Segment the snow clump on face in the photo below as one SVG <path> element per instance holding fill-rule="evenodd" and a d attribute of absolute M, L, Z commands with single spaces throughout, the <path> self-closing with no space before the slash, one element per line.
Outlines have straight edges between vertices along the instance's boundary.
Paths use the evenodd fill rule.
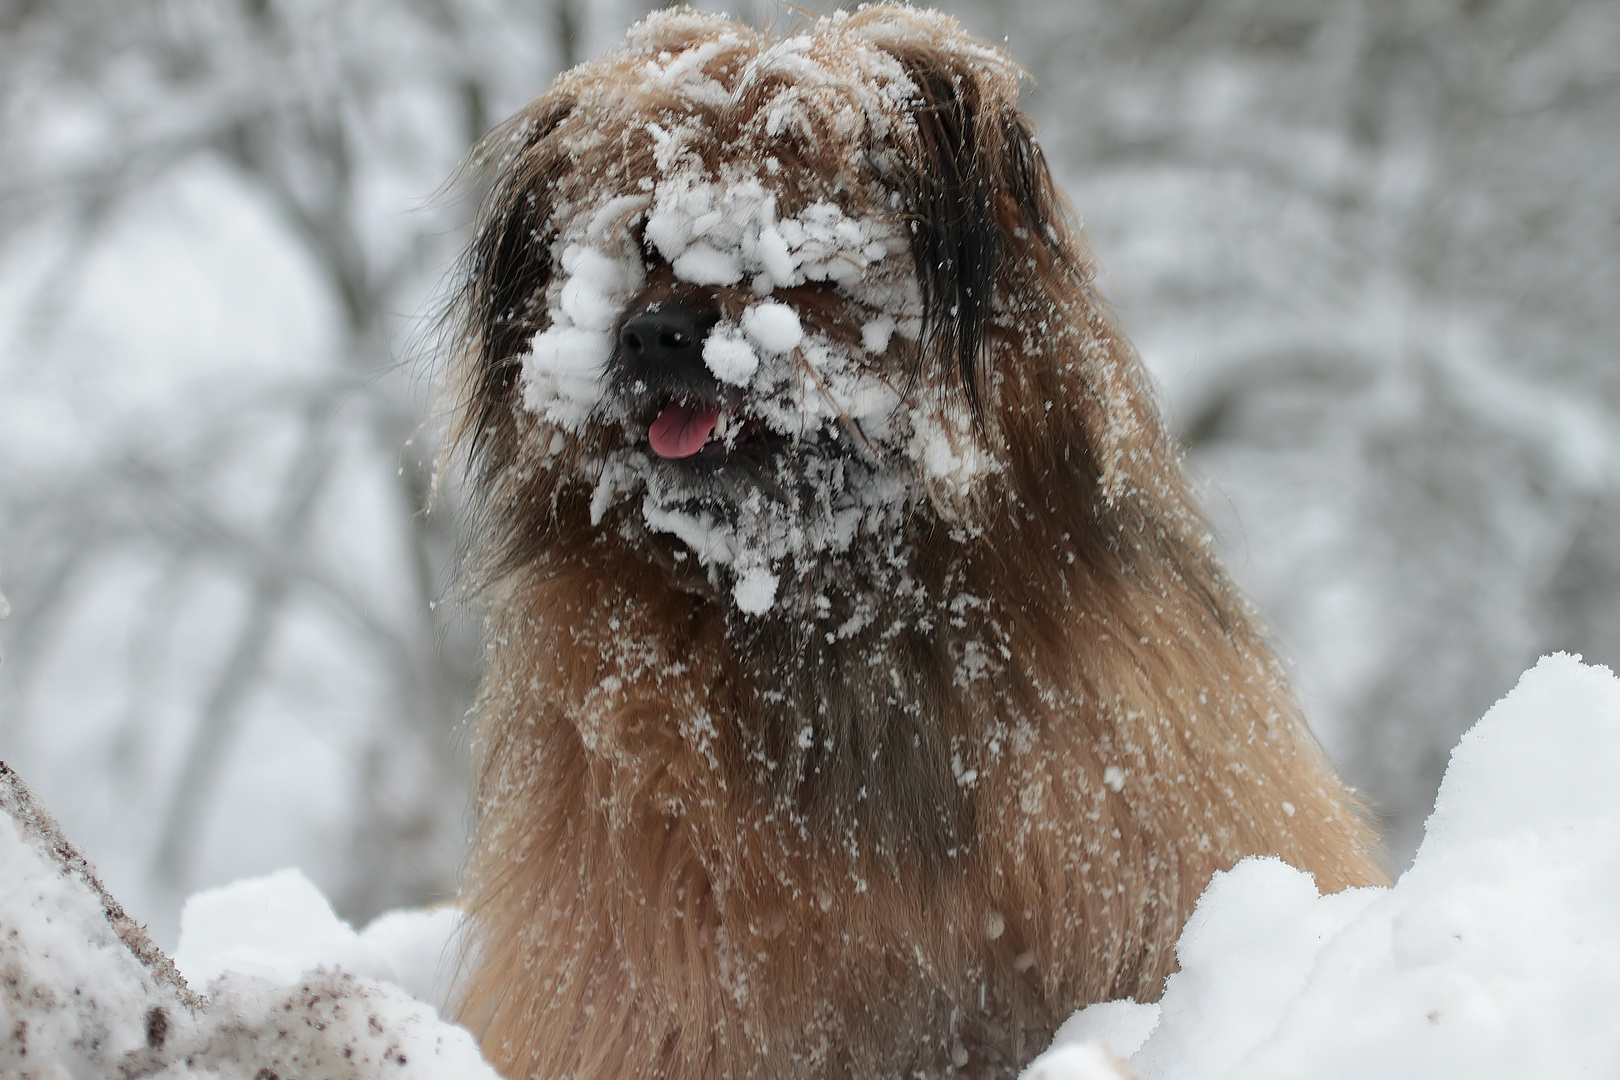
<path fill-rule="evenodd" d="M 759 614 L 769 609 L 774 602 L 778 583 L 777 577 L 763 566 L 754 566 L 738 574 L 733 594 L 739 609 L 750 614 Z"/>
<path fill-rule="evenodd" d="M 522 362 L 523 406 L 549 423 L 569 432 L 581 431 L 602 397 L 614 348 L 613 333 L 621 314 L 646 277 L 640 259 L 593 245 L 593 238 L 599 241 L 605 226 L 640 200 L 609 199 L 586 224 L 580 235 L 563 243 L 558 260 L 562 273 L 548 300 L 549 326 L 536 334 Z"/>
<path fill-rule="evenodd" d="M 797 313 L 787 304 L 768 302 L 749 308 L 742 319 L 742 326 L 747 335 L 769 353 L 778 354 L 790 353 L 802 342 L 804 335 Z"/>
<path fill-rule="evenodd" d="M 754 348 L 743 335 L 737 333 L 734 328 L 724 327 L 710 333 L 703 346 L 703 359 L 713 374 L 724 383 L 746 386 L 759 367 L 759 357 Z"/>

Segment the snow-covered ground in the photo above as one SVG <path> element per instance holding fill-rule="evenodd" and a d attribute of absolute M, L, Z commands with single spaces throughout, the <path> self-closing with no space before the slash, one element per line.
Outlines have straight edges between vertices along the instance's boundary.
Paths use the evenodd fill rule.
<path fill-rule="evenodd" d="M 470 1036 L 400 987 L 431 998 L 438 961 L 457 924 L 455 913 L 411 913 L 378 919 L 360 936 L 338 922 L 324 899 L 295 871 L 199 895 L 189 904 L 191 939 L 181 954 L 183 977 L 101 887 L 94 873 L 10 771 L 0 768 L 0 1076 L 10 1080 L 180 1080 L 184 1077 L 440 1080 L 497 1080 Z"/>
<path fill-rule="evenodd" d="M 1545 658 L 1461 740 L 1454 752 L 1414 865 L 1390 888 L 1359 889 L 1322 898 L 1308 876 L 1272 859 L 1248 859 L 1207 887 L 1177 946 L 1180 965 L 1158 1006 L 1112 1003 L 1081 1010 L 1059 1034 L 1056 1047 L 1034 1065 L 1044 1080 L 1091 1080 L 1094 1058 L 1065 1047 L 1098 1038 L 1129 1059 L 1140 1080 L 1199 1080 L 1283 1078 L 1617 1076 L 1620 1070 L 1620 802 L 1620 683 L 1610 671 L 1561 654 Z"/>
<path fill-rule="evenodd" d="M 1219 1080 L 1226 1078 L 1620 1076 L 1620 830 L 1620 679 L 1563 653 L 1544 659 L 1462 739 L 1454 753 L 1415 863 L 1393 886 L 1320 896 L 1309 876 L 1272 859 L 1249 859 L 1211 882 L 1177 946 L 1182 969 L 1169 979 L 1161 1003 L 1109 1002 L 1077 1012 L 1024 1080 Z M 0 1033 L 0 1075 L 112 1077 L 132 1061 L 163 1058 L 167 1070 L 141 1074 L 179 1077 L 224 1062 L 237 1069 L 302 1052 L 304 1062 L 341 1059 L 343 1076 L 490 1077 L 467 1035 L 435 1015 L 451 984 L 459 914 L 452 909 L 386 914 L 358 933 L 340 921 L 308 879 L 293 870 L 200 893 L 186 904 L 175 963 L 192 988 L 208 995 L 197 1004 L 142 961 L 92 885 L 17 823 L 15 808 L 1 797 L 0 908 Z M 155 1049 L 153 1009 L 166 1009 Z"/>

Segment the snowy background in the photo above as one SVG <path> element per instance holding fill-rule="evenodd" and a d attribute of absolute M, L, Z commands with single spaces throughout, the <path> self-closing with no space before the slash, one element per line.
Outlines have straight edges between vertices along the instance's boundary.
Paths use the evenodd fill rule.
<path fill-rule="evenodd" d="M 360 0 L 335 6 L 308 0 L 0 0 L 0 582 L 14 609 L 0 627 L 0 747 L 131 911 L 173 948 L 182 898 L 203 887 L 296 865 L 358 926 L 385 910 L 450 896 L 465 832 L 466 745 L 460 718 L 478 670 L 477 633 L 455 595 L 454 483 L 425 511 L 440 430 L 430 399 L 433 298 L 463 241 L 471 207 L 442 186 L 473 139 L 540 90 L 559 68 L 607 46 L 640 11 L 633 0 Z M 1232 568 L 1273 622 L 1327 748 L 1385 815 L 1395 870 L 1407 865 L 1456 738 L 1541 654 L 1561 648 L 1620 663 L 1620 6 L 1606 0 L 1034 0 L 948 4 L 974 32 L 1005 42 L 1036 77 L 1028 103 L 1053 166 L 1087 222 L 1124 322 L 1158 377 Z M 787 25 L 792 12 L 763 2 L 734 12 Z"/>

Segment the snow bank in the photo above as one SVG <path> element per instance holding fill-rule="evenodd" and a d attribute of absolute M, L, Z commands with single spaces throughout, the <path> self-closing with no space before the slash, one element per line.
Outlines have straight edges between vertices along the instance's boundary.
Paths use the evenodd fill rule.
<path fill-rule="evenodd" d="M 99 884 L 91 870 L 10 771 L 0 765 L 0 1076 L 22 1080 L 126 1080 L 130 1077 L 321 1077 L 327 1080 L 497 1080 L 467 1031 L 439 1020 L 433 1009 L 392 986 L 325 967 L 284 977 L 310 950 L 317 930 L 323 948 L 351 944 L 318 917 L 326 903 L 297 875 L 282 875 L 204 896 L 195 922 L 207 929 L 193 964 L 241 962 L 255 971 L 222 973 L 200 998 Z M 350 955 L 361 959 L 367 949 L 379 960 L 410 955 L 413 935 L 392 922 L 356 938 Z M 225 924 L 211 919 L 226 912 L 231 896 L 267 901 L 242 928 L 247 944 L 228 944 Z M 284 924 L 278 899 L 295 897 Z"/>
<path fill-rule="evenodd" d="M 192 986 L 205 986 L 226 973 L 246 974 L 286 987 L 298 982 L 304 973 L 321 966 L 395 985 L 419 1000 L 442 1009 L 450 990 L 463 912 L 455 908 L 392 912 L 377 918 L 359 934 L 337 917 L 319 889 L 295 868 L 192 895 L 184 906 L 174 964 Z"/>
<path fill-rule="evenodd" d="M 1620 1075 L 1620 847 L 1620 682 L 1608 671 L 1560 654 L 1543 660 L 1460 741 L 1414 865 L 1393 887 L 1320 896 L 1309 876 L 1274 859 L 1249 859 L 1210 883 L 1177 945 L 1181 966 L 1158 1005 L 1112 1001 L 1079 1011 L 1023 1076 L 1028 1080 L 1204 1080 L 1277 1078 Z M 200 999 L 98 886 L 92 873 L 0 766 L 0 1033 L 0 1076 L 244 1075 L 264 1067 L 285 1076 L 493 1078 L 466 1031 L 439 1021 L 425 1001 L 442 1001 L 460 917 L 454 910 L 389 914 L 357 933 L 338 919 L 313 885 L 293 870 L 199 894 L 185 906 L 178 971 L 209 994 Z"/>
<path fill-rule="evenodd" d="M 1620 873 L 1620 683 L 1609 671 L 1561 654 L 1544 659 L 1463 738 L 1455 750 L 1415 863 L 1391 889 L 1361 889 L 1321 898 L 1309 876 L 1272 859 L 1250 859 L 1210 883 L 1177 947 L 1182 969 L 1170 978 L 1159 1006 L 1114 1002 L 1081 1010 L 1024 1076 L 1033 1080 L 1091 1080 L 1096 1062 L 1064 1055 L 1093 1038 L 1124 1057 L 1141 1080 L 1471 1076 L 1475 1078 L 1620 1074 Z"/>

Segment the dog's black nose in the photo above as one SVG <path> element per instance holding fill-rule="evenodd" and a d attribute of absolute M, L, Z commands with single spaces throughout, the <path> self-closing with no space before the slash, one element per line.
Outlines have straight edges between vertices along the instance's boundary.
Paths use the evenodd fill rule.
<path fill-rule="evenodd" d="M 696 311 L 681 305 L 665 303 L 656 305 L 629 319 L 620 331 L 620 341 L 632 366 L 674 368 L 702 363 L 702 342 L 714 320 L 705 318 Z"/>
<path fill-rule="evenodd" d="M 719 320 L 718 311 L 666 300 L 656 302 L 624 322 L 619 334 L 624 373 L 631 388 L 654 393 L 712 395 L 717 383 L 703 360 L 703 345 L 708 333 Z"/>

